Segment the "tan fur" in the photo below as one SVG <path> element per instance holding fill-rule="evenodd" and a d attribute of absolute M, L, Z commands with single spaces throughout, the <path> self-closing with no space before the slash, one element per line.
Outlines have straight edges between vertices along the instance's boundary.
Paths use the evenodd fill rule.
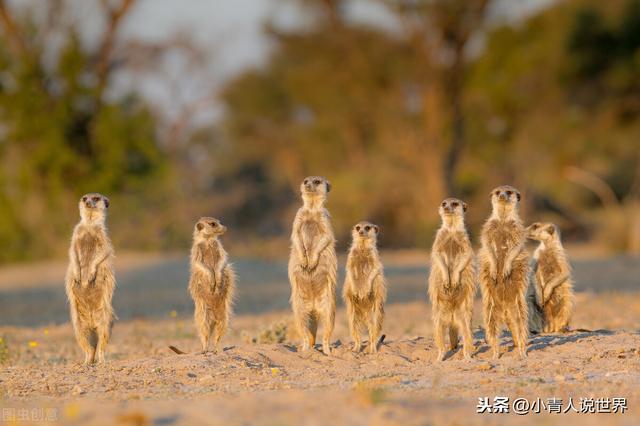
<path fill-rule="evenodd" d="M 524 248 L 525 238 L 525 231 L 518 213 L 520 194 L 515 188 L 508 186 L 500 186 L 491 192 L 492 214 L 483 226 L 481 237 L 481 248 L 479 252 L 479 261 L 480 265 L 479 280 L 482 292 L 486 340 L 493 350 L 493 357 L 498 359 L 500 352 L 499 335 L 502 325 L 506 324 L 511 332 L 515 346 L 520 357 L 525 357 L 528 338 L 528 314 L 525 297 L 528 285 L 528 275 L 529 271 L 528 254 Z"/>
<path fill-rule="evenodd" d="M 335 250 L 335 240 L 328 212 L 324 207 L 326 196 L 330 189 L 330 183 L 322 177 L 312 176 L 305 179 L 300 187 L 304 205 L 298 210 L 294 221 L 291 238 L 292 243 L 288 269 L 289 278 L 292 290 L 291 303 L 295 322 L 302 339 L 302 351 L 314 347 L 318 321 L 323 321 L 323 353 L 330 355 L 330 341 L 335 319 L 335 301 L 337 274 L 337 260 Z"/>
<path fill-rule="evenodd" d="M 445 336 L 448 328 L 451 350 L 456 349 L 458 344 L 458 332 L 462 332 L 463 342 L 463 354 L 465 359 L 470 359 L 474 345 L 471 327 L 473 304 L 476 288 L 475 281 L 474 254 L 464 222 L 464 213 L 467 205 L 458 199 L 450 198 L 443 201 L 439 209 L 442 220 L 442 224 L 436 235 L 431 254 L 432 264 L 429 279 L 429 286 L 428 291 L 432 307 L 435 342 L 438 349 L 437 361 L 442 361 L 446 353 Z"/>
<path fill-rule="evenodd" d="M 368 353 L 377 353 L 377 345 L 384 319 L 384 305 L 386 298 L 386 286 L 383 269 L 377 248 L 377 237 L 379 230 L 378 226 L 365 222 L 360 222 L 352 229 L 352 243 L 347 259 L 345 283 L 343 289 L 343 296 L 348 316 L 350 334 L 354 341 L 354 351 L 359 352 L 361 348 L 360 332 L 364 327 L 368 329 L 369 340 Z"/>
<path fill-rule="evenodd" d="M 550 223 L 534 223 L 527 228 L 528 238 L 541 242 L 534 253 L 533 274 L 537 289 L 538 296 L 537 300 L 543 314 L 543 332 L 560 332 L 568 329 L 574 305 L 574 296 L 571 275 L 571 269 L 561 242 L 560 234 L 555 225 Z"/>
<path fill-rule="evenodd" d="M 116 283 L 113 271 L 112 262 L 114 251 L 105 226 L 106 214 L 109 203 L 108 198 L 100 194 L 91 193 L 83 196 L 79 203 L 81 220 L 74 229 L 69 250 L 70 260 L 65 279 L 65 286 L 70 308 L 71 319 L 77 341 L 85 355 L 84 364 L 103 363 L 105 359 L 104 353 L 110 337 L 114 316 L 112 305 L 112 299 Z"/>
<path fill-rule="evenodd" d="M 194 318 L 201 342 L 203 354 L 209 350 L 210 342 L 213 336 L 214 346 L 213 353 L 217 352 L 221 337 L 225 334 L 231 312 L 235 286 L 235 272 L 228 260 L 228 255 L 218 237 L 226 232 L 226 228 L 216 218 L 203 217 L 196 223 L 194 230 L 190 261 L 191 275 L 189 285 L 189 290 L 195 305 Z"/>

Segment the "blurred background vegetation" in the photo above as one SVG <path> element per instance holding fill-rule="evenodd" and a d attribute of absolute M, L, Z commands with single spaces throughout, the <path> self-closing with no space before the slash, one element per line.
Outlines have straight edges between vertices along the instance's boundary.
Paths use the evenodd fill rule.
<path fill-rule="evenodd" d="M 78 2 L 61 0 L 0 2 L 0 262 L 63 257 L 73 224 L 77 221 L 77 199 L 87 191 L 103 192 L 111 198 L 110 230 L 118 250 L 172 250 L 188 247 L 194 220 L 201 215 L 215 215 L 231 227 L 230 243 L 255 255 L 286 248 L 290 224 L 298 202 L 297 186 L 306 174 L 326 175 L 334 184 L 329 203 L 341 248 L 347 246 L 350 225 L 365 218 L 381 225 L 385 248 L 429 247 L 438 222 L 437 205 L 445 196 L 456 196 L 469 202 L 468 223 L 475 232 L 489 212 L 488 193 L 493 186 L 509 182 L 523 190 L 525 221 L 551 220 L 559 224 L 567 241 L 596 244 L 614 252 L 640 252 L 640 0 L 559 0 L 512 20 L 501 17 L 502 0 L 371 0 L 367 6 L 377 8 L 384 18 L 380 24 L 354 19 L 349 0 L 274 0 L 295 6 L 296 23 L 285 25 L 268 18 L 262 28 L 270 43 L 264 62 L 234 74 L 190 103 L 170 108 L 142 94 L 140 80 L 168 86 L 157 70 L 178 60 L 182 65 L 178 86 L 196 78 L 216 79 L 204 65 L 213 54 L 200 48 L 188 32 L 177 32 L 160 41 L 136 37 L 125 31 L 127 20 L 146 0 L 95 0 L 96 35 L 89 42 L 82 28 L 87 23 L 72 13 Z M 202 109 L 217 111 L 207 119 L 197 119 Z M 211 43 L 234 43 L 223 39 Z"/>

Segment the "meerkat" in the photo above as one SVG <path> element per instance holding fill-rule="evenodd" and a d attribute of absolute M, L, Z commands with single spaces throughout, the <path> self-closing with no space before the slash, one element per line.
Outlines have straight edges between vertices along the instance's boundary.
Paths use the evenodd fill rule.
<path fill-rule="evenodd" d="M 113 271 L 112 262 L 114 251 L 107 232 L 106 223 L 107 210 L 110 204 L 108 198 L 98 193 L 90 193 L 83 196 L 79 202 L 80 222 L 74 227 L 69 252 L 70 260 L 65 279 L 65 286 L 70 308 L 70 313 L 76 339 L 85 354 L 84 364 L 103 363 L 105 359 L 105 350 L 109 340 L 115 315 L 112 306 L 112 299 L 116 283 Z"/>
<path fill-rule="evenodd" d="M 473 304 L 476 289 L 475 280 L 474 254 L 467 231 L 465 227 L 464 214 L 467 209 L 466 203 L 454 198 L 447 198 L 441 204 L 438 210 L 443 223 L 437 232 L 431 253 L 432 265 L 429 277 L 429 296 L 432 305 L 435 341 L 438 351 L 437 360 L 442 361 L 446 353 L 445 340 L 445 334 L 448 327 L 451 351 L 458 347 L 458 332 L 462 332 L 463 344 L 463 355 L 466 360 L 470 360 L 474 345 L 471 327 Z"/>
<path fill-rule="evenodd" d="M 542 309 L 543 317 L 543 332 L 560 332 L 568 329 L 574 305 L 574 296 L 571 275 L 571 268 L 566 256 L 557 227 L 551 223 L 533 223 L 527 229 L 527 237 L 540 242 L 533 255 L 533 275 L 537 289 L 539 305 Z"/>
<path fill-rule="evenodd" d="M 480 270 L 479 278 L 482 294 L 486 339 L 493 350 L 493 356 L 496 360 L 500 354 L 499 333 L 504 322 L 512 333 L 514 344 L 521 358 L 526 357 L 526 346 L 528 339 L 528 314 L 525 297 L 528 285 L 529 273 L 528 254 L 525 248 L 526 232 L 518 212 L 521 196 L 518 190 L 510 186 L 499 186 L 491 192 L 492 213 L 482 228 L 481 247 L 479 254 Z"/>
<path fill-rule="evenodd" d="M 335 303 L 337 272 L 337 260 L 335 250 L 335 240 L 329 214 L 325 207 L 327 195 L 331 188 L 329 181 L 319 176 L 311 176 L 304 179 L 300 186 L 303 205 L 297 212 L 292 228 L 291 241 L 291 249 L 288 268 L 288 273 L 292 291 L 290 298 L 296 326 L 302 338 L 302 351 L 308 350 L 315 345 L 315 339 L 319 319 L 323 324 L 322 348 L 325 355 L 331 355 L 330 340 L 333 331 L 335 318 Z"/>
<path fill-rule="evenodd" d="M 214 347 L 213 352 L 217 352 L 220 339 L 225 334 L 232 308 L 232 304 L 235 287 L 235 272 L 228 259 L 228 255 L 218 238 L 225 233 L 227 229 L 219 220 L 209 217 L 202 217 L 197 222 L 194 228 L 192 250 L 191 248 L 190 265 L 191 275 L 189 285 L 189 290 L 195 306 L 194 316 L 195 324 L 202 344 L 202 353 L 206 353 L 209 349 L 211 339 L 213 334 Z"/>
<path fill-rule="evenodd" d="M 377 352 L 378 341 L 384 318 L 384 305 L 386 298 L 386 286 L 383 269 L 377 248 L 377 237 L 379 233 L 379 226 L 366 222 L 359 222 L 352 230 L 352 244 L 348 254 L 346 269 L 346 275 L 343 290 L 343 297 L 347 310 L 350 333 L 354 341 L 353 351 L 360 352 L 361 348 L 360 332 L 365 326 L 368 330 L 369 339 L 368 354 Z"/>

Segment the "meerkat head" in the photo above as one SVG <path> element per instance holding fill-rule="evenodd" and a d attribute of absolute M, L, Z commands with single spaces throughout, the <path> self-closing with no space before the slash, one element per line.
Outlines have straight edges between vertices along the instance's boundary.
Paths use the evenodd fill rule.
<path fill-rule="evenodd" d="M 109 199 L 104 195 L 97 193 L 89 193 L 82 196 L 79 202 L 79 209 L 81 218 L 84 222 L 91 223 L 97 223 L 104 222 L 107 210 L 110 205 Z"/>
<path fill-rule="evenodd" d="M 490 195 L 494 214 L 509 215 L 517 212 L 521 196 L 520 192 L 514 187 L 507 185 L 503 185 L 493 189 Z"/>
<path fill-rule="evenodd" d="M 443 200 L 439 208 L 439 213 L 442 220 L 444 224 L 451 225 L 457 223 L 463 223 L 464 219 L 464 214 L 467 210 L 467 204 L 460 200 L 455 198 L 448 198 Z"/>
<path fill-rule="evenodd" d="M 331 184 L 326 178 L 318 176 L 309 176 L 304 179 L 300 186 L 301 195 L 305 203 L 312 202 L 325 202 L 327 194 L 331 189 Z"/>
<path fill-rule="evenodd" d="M 557 228 L 554 224 L 550 223 L 543 223 L 537 222 L 532 224 L 526 229 L 527 233 L 527 238 L 532 239 L 538 241 L 547 242 L 553 240 L 559 239 L 559 232 Z"/>
<path fill-rule="evenodd" d="M 358 243 L 365 244 L 371 244 L 375 245 L 379 231 L 379 227 L 376 225 L 369 222 L 363 221 L 355 225 L 352 229 L 352 236 L 354 244 Z"/>
<path fill-rule="evenodd" d="M 203 217 L 198 220 L 195 226 L 194 231 L 194 236 L 205 239 L 212 238 L 216 238 L 221 235 L 225 233 L 227 229 L 219 220 L 211 217 Z"/>

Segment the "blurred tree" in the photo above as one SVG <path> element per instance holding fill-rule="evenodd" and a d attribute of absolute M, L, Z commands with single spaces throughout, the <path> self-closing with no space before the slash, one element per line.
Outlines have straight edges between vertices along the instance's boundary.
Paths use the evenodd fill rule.
<path fill-rule="evenodd" d="M 442 170 L 446 194 L 461 196 L 461 189 L 457 183 L 458 166 L 466 144 L 465 128 L 464 95 L 468 65 L 472 56 L 469 51 L 470 44 L 481 35 L 486 28 L 487 17 L 492 1 L 488 0 L 382 0 L 400 18 L 403 28 L 416 50 L 416 54 L 423 55 L 429 63 L 427 78 L 432 84 L 426 84 L 423 96 L 433 98 L 439 109 L 446 112 L 444 118 L 446 125 L 437 136 L 442 146 L 443 165 Z M 427 121 L 433 117 L 426 117 Z"/>
<path fill-rule="evenodd" d="M 628 28 L 640 11 L 638 0 L 618 0 L 605 3 L 587 0 L 575 0 L 557 4 L 518 26 L 502 26 L 489 32 L 483 53 L 473 64 L 469 81 L 467 104 L 469 128 L 469 156 L 463 164 L 463 180 L 482 182 L 484 176 L 498 176 L 503 180 L 516 182 L 527 190 L 528 214 L 547 215 L 559 223 L 569 237 L 594 235 L 599 241 L 616 250 L 630 250 L 640 244 L 638 220 L 632 210 L 638 203 L 637 183 L 640 178 L 640 155 L 635 141 L 640 137 L 640 124 L 636 118 L 638 93 L 633 93 L 639 77 L 637 36 Z"/>
<path fill-rule="evenodd" d="M 295 192 L 302 177 L 307 174 L 325 174 L 332 180 L 335 188 L 330 197 L 331 208 L 341 212 L 335 218 L 336 229 L 344 245 L 351 225 L 365 217 L 385 224 L 386 244 L 399 245 L 423 244 L 428 240 L 437 220 L 437 206 L 444 192 L 439 185 L 441 176 L 437 143 L 422 134 L 423 104 L 418 94 L 423 81 L 426 57 L 417 57 L 407 41 L 380 30 L 352 23 L 346 19 L 339 1 L 306 1 L 311 24 L 302 28 L 286 31 L 271 26 L 267 28 L 276 47 L 264 69 L 248 71 L 228 84 L 223 94 L 226 111 L 224 126 L 227 137 L 233 143 L 229 174 L 240 173 L 248 165 L 261 172 L 255 178 L 273 181 L 272 188 L 289 193 Z M 282 196 L 274 192 L 272 201 L 264 200 L 258 206 L 261 218 L 271 221 L 270 208 L 280 212 Z M 291 217 L 276 217 L 276 229 L 288 229 Z"/>
<path fill-rule="evenodd" d="M 122 211 L 125 204 L 129 207 L 140 197 L 145 201 L 139 207 L 126 210 L 127 243 L 133 246 L 150 245 L 161 246 L 166 226 L 150 221 L 143 237 L 135 225 L 153 214 L 149 207 L 163 208 L 171 194 L 170 164 L 157 143 L 155 119 L 143 100 L 132 94 L 115 98 L 106 95 L 113 75 L 127 63 L 121 60 L 126 51 L 118 45 L 119 28 L 136 1 L 101 2 L 105 28 L 99 43 L 91 48 L 82 42 L 74 23 L 65 21 L 67 2 L 53 1 L 37 5 L 41 12 L 44 7 L 45 22 L 38 21 L 30 9 L 13 10 L 0 0 L 0 122 L 2 130 L 0 134 L 0 243 L 0 261 L 49 256 L 62 251 L 71 226 L 77 220 L 76 201 L 83 192 L 98 191 L 110 195 L 115 209 Z M 121 233 L 116 232 L 115 239 L 119 241 Z"/>

